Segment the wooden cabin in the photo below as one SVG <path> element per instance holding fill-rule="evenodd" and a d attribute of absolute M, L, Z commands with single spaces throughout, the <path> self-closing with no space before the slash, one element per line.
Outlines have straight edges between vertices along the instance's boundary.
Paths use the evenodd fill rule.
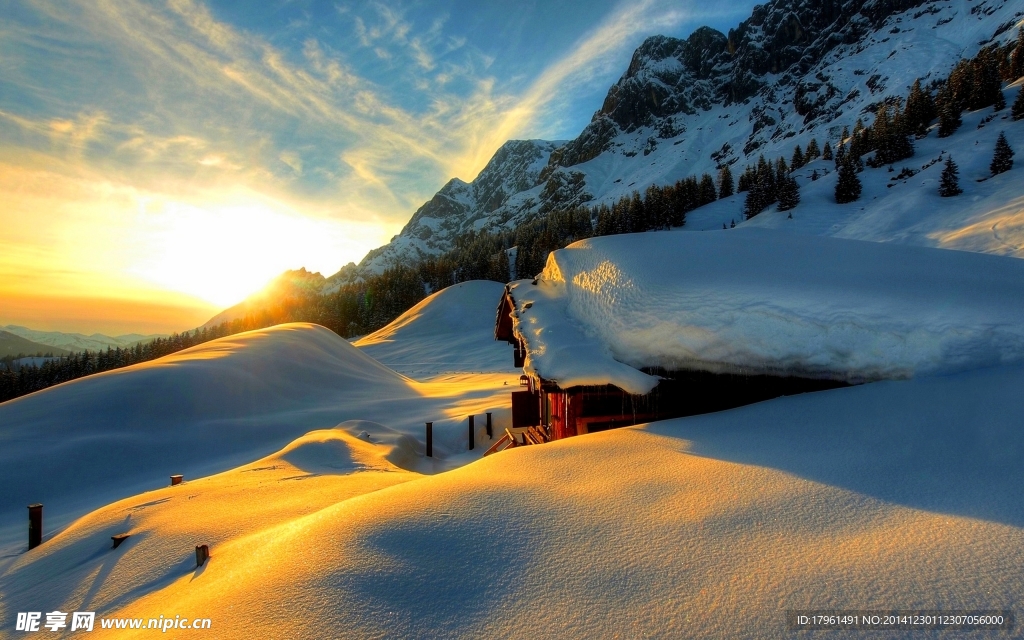
<path fill-rule="evenodd" d="M 724 410 L 787 395 L 847 386 L 846 382 L 783 375 L 719 373 L 696 370 L 669 371 L 659 367 L 645 367 L 640 370 L 661 379 L 651 393 L 640 395 L 628 393 L 611 384 L 578 386 L 563 389 L 555 381 L 547 380 L 533 372 L 525 372 L 520 378 L 521 389 L 512 393 L 512 429 L 539 427 L 552 440 L 659 420 Z M 530 345 L 515 329 L 514 315 L 517 307 L 512 287 L 507 285 L 497 310 L 494 339 L 512 344 L 515 367 L 524 367 Z"/>

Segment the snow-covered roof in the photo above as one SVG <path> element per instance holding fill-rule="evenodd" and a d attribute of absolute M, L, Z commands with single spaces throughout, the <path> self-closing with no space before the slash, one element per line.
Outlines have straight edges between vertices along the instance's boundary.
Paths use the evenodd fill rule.
<path fill-rule="evenodd" d="M 637 370 L 642 367 L 797 375 L 855 381 L 946 373 L 1024 361 L 1024 260 L 956 251 L 798 235 L 759 229 L 735 229 L 697 233 L 679 231 L 612 236 L 585 240 L 551 254 L 535 285 L 527 279 L 509 285 L 514 302 L 514 330 L 527 346 L 526 370 L 567 388 L 579 385 L 612 384 L 631 393 L 649 393 L 658 379 Z"/>

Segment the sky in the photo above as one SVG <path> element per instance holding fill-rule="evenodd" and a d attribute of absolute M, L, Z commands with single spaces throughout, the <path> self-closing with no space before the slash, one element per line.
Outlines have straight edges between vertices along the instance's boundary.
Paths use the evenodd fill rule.
<path fill-rule="evenodd" d="M 0 325 L 17 324 L 37 329 L 118 334 L 180 331 L 193 327 L 257 290 L 282 271 L 302 267 L 329 275 L 397 234 L 416 209 L 452 177 L 471 181 L 507 139 L 570 139 L 579 133 L 627 66 L 633 50 L 650 34 L 685 36 L 705 23 L 725 31 L 748 16 L 754 2 L 637 1 L 589 0 L 585 2 L 381 2 L 141 0 L 0 1 L 0 233 Z"/>

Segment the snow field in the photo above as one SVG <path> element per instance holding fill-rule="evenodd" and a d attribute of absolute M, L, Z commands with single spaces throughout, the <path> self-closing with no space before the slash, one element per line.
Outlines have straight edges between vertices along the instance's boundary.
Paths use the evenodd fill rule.
<path fill-rule="evenodd" d="M 274 456 L 233 471 L 120 502 L 89 515 L 34 554 L 22 555 L 0 580 L 12 611 L 29 602 L 60 602 L 63 611 L 89 605 L 141 619 L 174 613 L 212 619 L 216 637 L 362 638 L 369 637 L 695 637 L 776 638 L 784 635 L 787 608 L 1014 608 L 1024 593 L 1024 505 L 1024 433 L 1018 428 L 1024 367 L 1016 366 L 918 380 L 887 382 L 775 400 L 725 412 L 588 435 L 538 447 L 518 448 L 439 475 L 419 476 L 388 465 L 388 446 L 354 441 L 351 428 L 332 436 L 319 431 Z M 212 561 L 196 571 L 188 543 L 201 535 L 215 540 Z M 110 533 L 128 527 L 137 531 L 117 552 L 108 550 Z M 881 638 L 903 637 L 897 633 L 875 632 Z"/>
<path fill-rule="evenodd" d="M 329 428 L 347 420 L 371 420 L 404 435 L 423 440 L 424 421 L 433 420 L 435 459 L 415 467 L 425 473 L 464 463 L 460 456 L 479 457 L 483 449 L 467 453 L 467 415 L 492 411 L 498 433 L 509 420 L 508 386 L 517 382 L 512 374 L 451 375 L 422 384 L 393 372 L 325 328 L 307 324 L 288 324 L 220 339 L 151 362 L 77 380 L 0 405 L 0 549 L 23 549 L 25 534 L 25 505 L 37 502 L 45 504 L 44 523 L 46 538 L 78 516 L 130 495 L 164 486 L 172 473 L 194 478 L 230 469 L 262 457 L 310 431 Z M 485 442 L 483 417 L 477 420 L 477 442 Z M 493 324 L 492 313 L 484 321 Z"/>

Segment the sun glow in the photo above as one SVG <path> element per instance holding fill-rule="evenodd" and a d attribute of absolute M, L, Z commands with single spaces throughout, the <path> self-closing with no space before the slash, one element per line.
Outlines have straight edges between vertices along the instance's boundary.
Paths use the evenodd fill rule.
<path fill-rule="evenodd" d="M 235 304 L 260 289 L 283 271 L 302 267 L 329 275 L 341 267 L 358 232 L 346 223 L 300 216 L 272 203 L 250 197 L 234 203 L 203 206 L 177 202 L 141 202 L 137 222 L 145 253 L 137 256 L 131 271 L 135 275 L 169 289 L 188 293 L 221 306 Z"/>

